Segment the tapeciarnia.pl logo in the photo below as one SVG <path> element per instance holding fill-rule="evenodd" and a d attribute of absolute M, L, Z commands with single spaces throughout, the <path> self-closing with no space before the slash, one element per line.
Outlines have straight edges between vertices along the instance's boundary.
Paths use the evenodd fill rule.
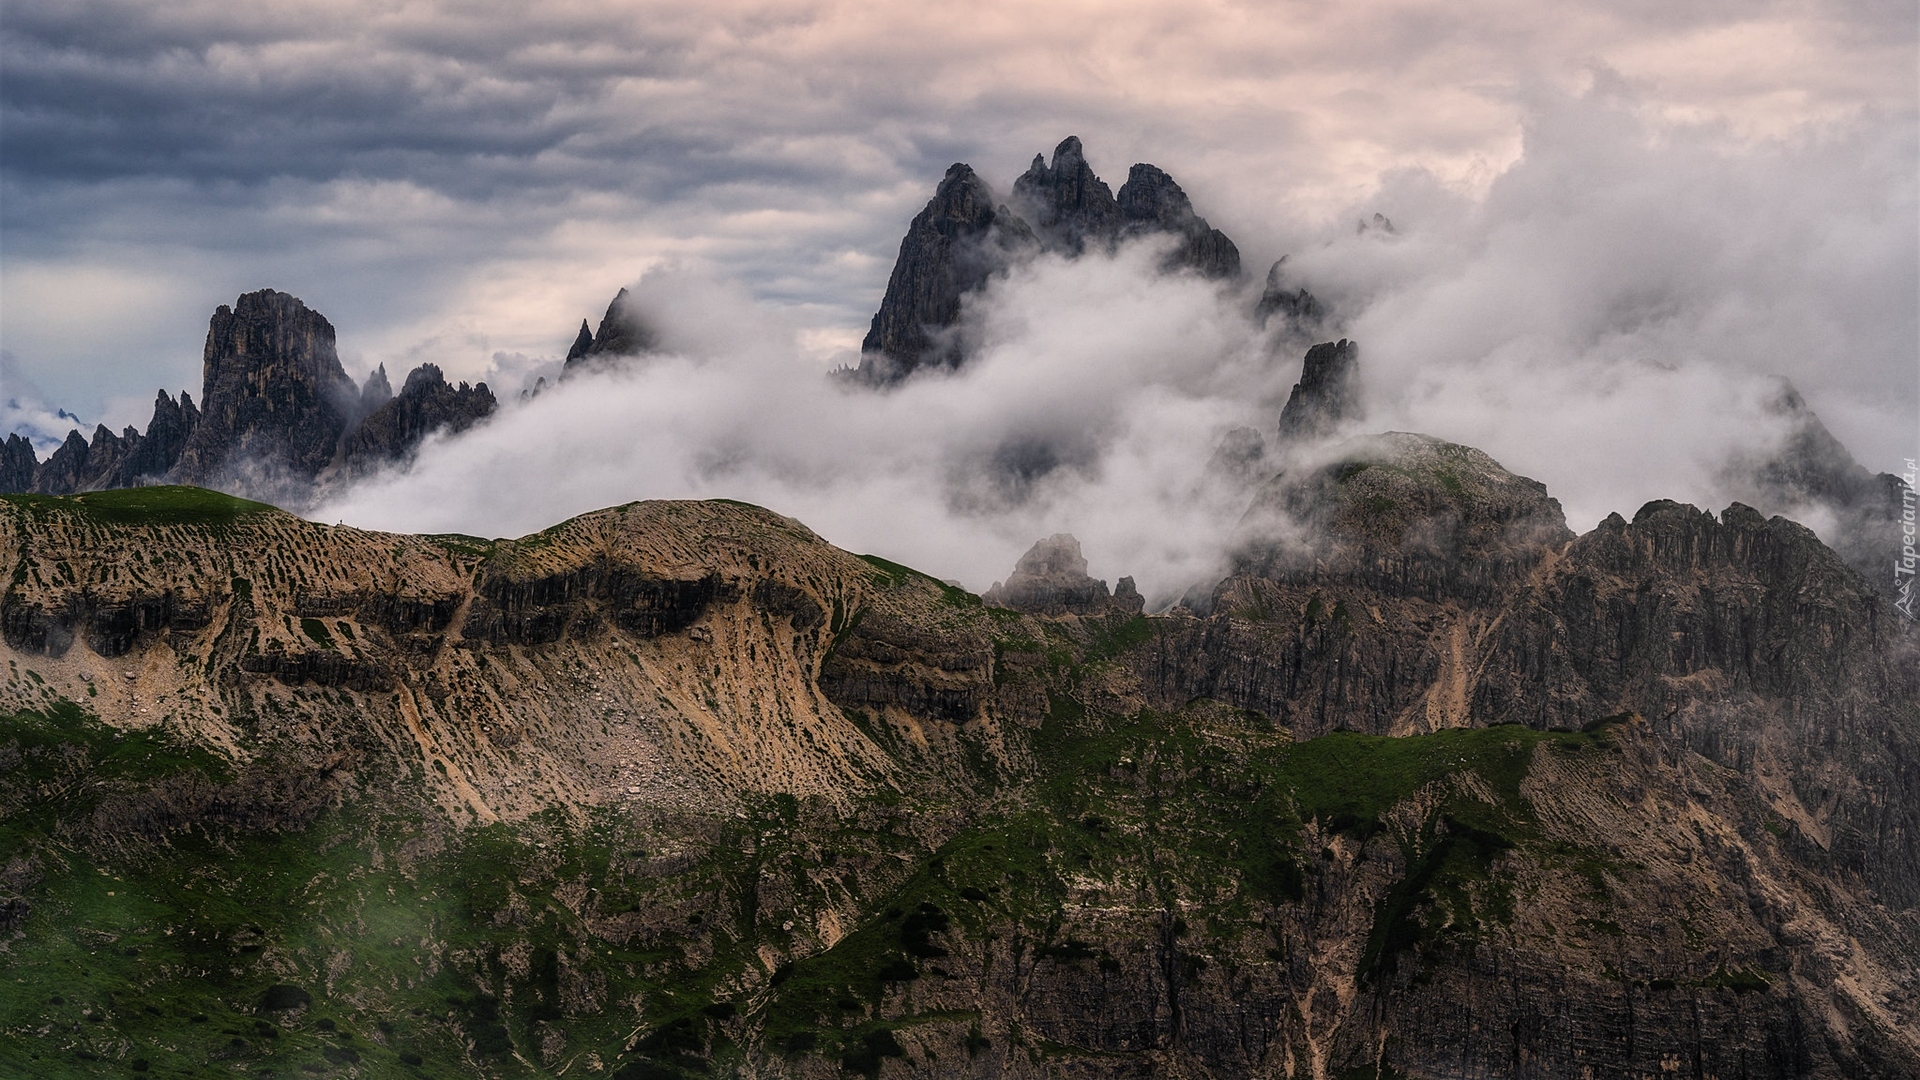
<path fill-rule="evenodd" d="M 1916 487 L 1917 471 L 1915 459 L 1906 459 L 1903 480 L 1901 521 L 1901 539 L 1900 554 L 1894 563 L 1895 607 L 1911 620 L 1916 618 L 1915 602 L 1917 598 L 1914 591 L 1916 568 Z"/>

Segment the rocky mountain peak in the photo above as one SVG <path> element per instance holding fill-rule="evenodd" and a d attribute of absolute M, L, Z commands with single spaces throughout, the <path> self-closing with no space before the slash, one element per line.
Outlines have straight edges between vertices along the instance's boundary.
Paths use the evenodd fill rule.
<path fill-rule="evenodd" d="M 332 458 L 360 395 L 338 360 L 333 325 L 294 296 L 269 289 L 242 295 L 232 308 L 221 304 L 212 317 L 204 351 L 202 417 L 182 451 L 176 470 L 178 480 L 209 486 L 243 483 L 253 492 L 298 502 Z"/>
<path fill-rule="evenodd" d="M 1311 439 L 1329 434 L 1345 421 L 1357 419 L 1361 414 L 1357 373 L 1358 351 L 1356 342 L 1342 340 L 1314 345 L 1305 355 L 1300 381 L 1295 384 L 1279 418 L 1279 435 L 1282 441 Z"/>
<path fill-rule="evenodd" d="M 1110 187 L 1095 174 L 1087 162 L 1078 136 L 1068 136 L 1055 148 L 1050 166 L 1037 155 L 1030 169 L 1013 183 L 1013 203 L 1028 219 L 1046 248 L 1072 255 L 1080 255 L 1091 242 L 1102 245 L 1110 244 L 1117 234 L 1123 217 Z"/>
<path fill-rule="evenodd" d="M 405 459 L 429 434 L 443 429 L 457 433 L 468 429 L 494 412 L 498 404 L 485 382 L 473 387 L 464 382 L 450 387 L 438 365 L 424 362 L 409 373 L 399 394 L 368 415 L 345 440 L 341 452 L 342 463 L 350 473 L 366 473 L 388 463 Z"/>
<path fill-rule="evenodd" d="M 566 364 L 571 364 L 587 354 L 593 344 L 593 335 L 587 320 L 583 318 L 578 332 L 565 358 Z"/>
<path fill-rule="evenodd" d="M 4 442 L 0 442 L 0 494 L 31 491 L 39 464 L 32 442 L 18 433 L 10 433 Z"/>
<path fill-rule="evenodd" d="M 1325 315 L 1322 305 L 1305 287 L 1294 282 L 1286 267 L 1289 257 L 1283 256 L 1271 266 L 1266 278 L 1262 295 L 1255 308 L 1255 318 L 1265 328 L 1276 315 L 1283 318 L 1290 329 L 1299 333 L 1310 333 L 1319 328 Z"/>
<path fill-rule="evenodd" d="M 369 414 L 382 406 L 394 396 L 383 362 L 368 377 L 361 389 L 359 413 L 363 416 Z"/>
<path fill-rule="evenodd" d="M 1168 258 L 1165 269 L 1190 268 L 1210 278 L 1237 278 L 1241 269 L 1240 254 L 1233 242 L 1195 213 L 1186 192 L 1166 172 L 1148 163 L 1134 164 L 1116 199 L 1121 221 L 1120 236 L 1127 237 L 1157 231 L 1179 236 L 1183 242 Z"/>
<path fill-rule="evenodd" d="M 622 287 L 610 303 L 596 331 L 589 337 L 585 319 L 568 353 L 562 369 L 562 377 L 569 375 L 585 364 L 605 358 L 640 355 L 657 347 L 657 335 L 637 307 L 628 289 Z"/>
<path fill-rule="evenodd" d="M 951 165 L 928 204 L 910 223 L 881 304 L 862 343 L 863 360 L 852 377 L 875 386 L 897 381 L 923 366 L 955 366 L 961 355 L 954 329 L 960 317 L 962 296 L 980 286 L 1015 259 L 1038 246 L 1026 222 L 997 203 L 990 187 L 964 162 Z"/>
<path fill-rule="evenodd" d="M 988 605 L 1034 614 L 1100 614 L 1113 608 L 1117 599 L 1120 607 L 1138 613 L 1143 603 L 1130 578 L 1122 579 L 1123 591 L 1110 595 L 1105 581 L 1088 576 L 1088 563 L 1076 538 L 1063 532 L 1038 541 L 1019 560 L 1005 584 L 996 582 L 982 597 Z"/>
<path fill-rule="evenodd" d="M 991 188 L 968 166 L 959 162 L 949 167 L 928 204 L 909 224 L 883 299 L 863 343 L 861 364 L 849 374 L 853 380 L 877 386 L 893 383 L 924 367 L 956 368 L 966 357 L 958 326 L 962 298 L 1023 257 L 1044 249 L 1074 258 L 1090 248 L 1107 252 L 1123 237 L 1164 231 L 1181 238 L 1164 269 L 1190 269 L 1218 279 L 1239 274 L 1240 256 L 1232 242 L 1195 213 L 1185 192 L 1163 171 L 1151 165 L 1135 165 L 1124 188 L 1125 207 L 1088 165 L 1079 138 L 1070 135 L 1055 148 L 1051 164 L 1041 154 L 1015 183 L 1008 204 L 998 204 Z"/>

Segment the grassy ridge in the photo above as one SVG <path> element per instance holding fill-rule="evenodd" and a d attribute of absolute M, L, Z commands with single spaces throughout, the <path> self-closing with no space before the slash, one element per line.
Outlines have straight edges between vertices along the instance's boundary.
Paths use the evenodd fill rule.
<path fill-rule="evenodd" d="M 277 512 L 276 507 L 197 487 L 174 485 L 158 485 L 63 496 L 23 495 L 0 495 L 0 500 L 21 508 L 39 520 L 64 513 L 95 523 L 105 525 L 154 526 L 158 525 L 225 526 L 252 515 Z"/>

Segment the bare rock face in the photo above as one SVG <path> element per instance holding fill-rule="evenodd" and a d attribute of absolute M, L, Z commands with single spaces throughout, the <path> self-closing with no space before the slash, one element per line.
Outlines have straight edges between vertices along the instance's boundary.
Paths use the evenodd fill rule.
<path fill-rule="evenodd" d="M 1788 436 L 1772 455 L 1756 461 L 1736 462 L 1727 478 L 1735 489 L 1766 510 L 1809 521 L 1819 519 L 1835 550 L 1866 579 L 1890 594 L 1896 587 L 1892 567 L 1901 547 L 1900 521 L 1908 483 L 1896 474 L 1870 472 L 1832 435 L 1792 385 L 1784 383 L 1769 410 L 1788 424 Z"/>
<path fill-rule="evenodd" d="M 965 361 L 965 345 L 957 333 L 963 298 L 1020 259 L 1040 250 L 1076 257 L 1088 251 L 1109 252 L 1123 238 L 1166 232 L 1180 238 L 1163 269 L 1194 271 L 1213 278 L 1231 278 L 1240 272 L 1239 252 L 1230 240 L 1194 212 L 1189 199 L 1168 174 L 1151 165 L 1135 164 L 1119 200 L 1087 164 L 1079 138 L 1070 136 L 1056 147 L 1051 164 L 1039 154 L 1028 171 L 1016 180 L 1007 205 L 998 204 L 990 187 L 966 164 L 951 165 L 928 205 L 908 227 L 883 300 L 862 345 L 862 362 L 850 375 L 855 381 L 877 386 L 891 384 L 923 368 L 956 368 Z"/>
<path fill-rule="evenodd" d="M 1208 278 L 1227 279 L 1238 277 L 1241 267 L 1240 253 L 1231 240 L 1196 214 L 1187 195 L 1169 174 L 1150 164 L 1133 164 L 1127 182 L 1122 186 L 1116 200 L 1121 219 L 1120 235 L 1124 238 L 1154 232 L 1167 232 L 1180 238 L 1180 245 L 1167 260 L 1166 269 L 1189 268 Z"/>
<path fill-rule="evenodd" d="M 1027 224 L 997 203 L 990 188 L 966 164 L 951 166 L 928 204 L 909 226 L 881 305 L 862 344 L 863 358 L 853 378 L 875 386 L 895 382 L 924 367 L 953 367 L 962 359 L 954 333 L 961 311 L 961 299 L 1036 245 Z"/>
<path fill-rule="evenodd" d="M 30 441 L 17 433 L 11 433 L 0 445 L 0 494 L 27 492 L 32 488 L 34 477 L 39 465 L 35 451 Z"/>
<path fill-rule="evenodd" d="M 1013 205 L 1029 220 L 1045 248 L 1071 255 L 1080 255 L 1090 246 L 1109 247 L 1119 232 L 1123 219 L 1121 208 L 1108 185 L 1096 175 L 1086 161 L 1079 137 L 1069 136 L 1056 146 L 1050 165 L 1037 153 L 1030 168 L 1013 184 Z"/>
<path fill-rule="evenodd" d="M 291 295 L 268 289 L 242 295 L 234 307 L 220 306 L 212 317 L 205 348 L 202 417 L 182 451 L 174 477 L 182 482 L 211 486 L 242 486 L 251 493 L 300 501 L 333 457 L 360 394 L 339 363 L 332 324 Z"/>
<path fill-rule="evenodd" d="M 1357 384 L 1358 344 L 1342 338 L 1339 342 L 1316 344 L 1305 355 L 1301 379 L 1293 388 L 1279 419 L 1279 436 L 1282 441 L 1312 439 L 1330 434 L 1343 422 L 1358 418 L 1361 412 Z"/>
<path fill-rule="evenodd" d="M 177 401 L 162 390 L 157 393 L 154 412 L 137 452 L 130 456 L 127 471 L 104 486 L 130 486 L 143 481 L 157 481 L 169 475 L 177 464 L 200 421 L 200 413 L 189 394 L 183 390 Z"/>
<path fill-rule="evenodd" d="M 439 366 L 425 363 L 410 373 L 400 393 L 369 414 L 347 438 L 342 450 L 343 463 L 352 472 L 364 473 L 404 458 L 429 434 L 444 429 L 455 433 L 464 431 L 494 412 L 498 404 L 486 384 L 449 386 Z"/>
<path fill-rule="evenodd" d="M 1310 333 L 1319 328 L 1325 317 L 1324 309 L 1317 299 L 1303 286 L 1294 284 L 1290 279 L 1286 269 L 1287 257 L 1283 256 L 1273 264 L 1267 275 L 1262 295 L 1256 306 L 1255 317 L 1264 328 L 1278 315 L 1290 329 L 1300 333 Z"/>
<path fill-rule="evenodd" d="M 368 377 L 361 389 L 359 409 L 360 416 L 364 417 L 371 414 L 389 402 L 394 396 L 383 362 Z"/>
<path fill-rule="evenodd" d="M 157 392 L 153 415 L 144 432 L 129 426 L 118 435 L 100 425 L 89 440 L 76 431 L 43 463 L 37 462 L 31 443 L 16 434 L 0 446 L 0 490 L 60 495 L 178 481 L 223 489 L 296 507 L 307 502 L 345 469 L 350 476 L 405 457 L 432 430 L 464 430 L 494 411 L 496 403 L 486 385 L 452 387 L 434 364 L 415 369 L 399 396 L 394 396 L 383 364 L 357 389 L 338 363 L 331 324 L 293 297 L 268 289 L 241 296 L 233 307 L 221 306 L 212 317 L 205 353 L 203 400 L 210 404 L 204 414 L 188 393 Z"/>
<path fill-rule="evenodd" d="M 594 342 L 594 336 L 587 320 L 583 319 L 574 341 L 570 347 L 565 359 L 566 364 L 571 364 L 583 357 L 591 350 Z"/>
<path fill-rule="evenodd" d="M 37 470 L 32 491 L 41 494 L 66 494 L 84 490 L 86 482 L 91 475 L 89 442 L 76 430 L 71 430 L 65 440 Z M 102 426 L 96 429 L 96 442 L 107 429 Z"/>
<path fill-rule="evenodd" d="M 34 468 L 28 486 L 19 489 L 55 495 L 134 486 L 161 481 L 175 465 L 199 418 L 190 396 L 183 392 L 178 403 L 163 390 L 157 396 L 154 415 L 145 434 L 130 426 L 117 434 L 98 424 L 90 442 L 82 438 L 76 429 L 43 465 Z M 21 460 L 31 462 L 31 445 L 26 445 L 27 457 Z"/>
<path fill-rule="evenodd" d="M 1089 577 L 1079 543 L 1072 535 L 1062 533 L 1038 541 L 1018 562 L 1005 584 L 997 583 L 982 596 L 986 604 L 1032 614 L 1097 614 L 1107 610 L 1112 600 L 1106 581 Z M 1132 591 L 1132 600 L 1139 600 L 1138 591 Z M 1131 578 L 1125 583 L 1132 590 Z"/>
<path fill-rule="evenodd" d="M 1249 486 L 1267 478 L 1269 472 L 1266 442 L 1257 430 L 1247 427 L 1233 428 L 1225 433 L 1206 467 L 1206 473 L 1210 477 L 1238 487 Z"/>
<path fill-rule="evenodd" d="M 562 370 L 562 378 L 570 375 L 587 365 L 616 358 L 640 355 L 657 347 L 657 334 L 637 308 L 628 289 L 622 288 L 611 301 L 596 332 L 589 336 L 585 319 L 569 351 Z"/>

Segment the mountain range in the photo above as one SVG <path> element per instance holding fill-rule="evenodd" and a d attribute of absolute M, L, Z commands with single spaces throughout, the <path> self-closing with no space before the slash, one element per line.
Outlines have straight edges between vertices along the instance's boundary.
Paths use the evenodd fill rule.
<path fill-rule="evenodd" d="M 162 394 L 148 432 L 98 432 L 28 466 L 37 492 L 0 496 L 0 951 L 0 1072 L 29 1076 L 192 1075 L 759 1077 L 1871 1077 L 1920 1076 L 1920 631 L 1889 602 L 1885 536 L 1913 498 L 1903 479 L 1862 469 L 1788 388 L 1775 405 L 1795 436 L 1777 457 L 1736 465 L 1756 492 L 1857 524 L 1838 551 L 1788 517 L 1657 500 L 1576 535 L 1551 492 L 1478 450 L 1417 433 L 1364 431 L 1360 346 L 1344 338 L 1311 346 L 1286 406 L 1263 428 L 1228 433 L 1209 467 L 1246 494 L 1227 571 L 1151 614 L 1131 579 L 1095 579 L 1073 535 L 1045 537 L 982 596 L 880 557 L 843 551 L 776 511 L 729 501 L 627 503 L 515 539 L 371 533 L 165 478 L 304 495 L 407 456 L 427 433 L 483 423 L 494 398 L 421 367 L 394 396 L 382 371 L 358 388 L 340 372 L 329 324 L 288 295 L 262 291 L 214 314 L 201 405 Z M 1138 164 L 1114 197 L 1070 138 L 999 198 L 964 164 L 950 169 L 909 232 L 849 392 L 876 393 L 966 365 L 965 299 L 1023 257 L 1095 253 L 1140 232 L 1164 233 L 1165 272 L 1232 280 L 1239 255 L 1160 170 Z M 568 379 L 651 346 L 623 292 L 569 350 Z M 1283 342 L 1338 321 L 1276 264 L 1255 317 L 1286 319 Z"/>
<path fill-rule="evenodd" d="M 177 400 L 161 389 L 145 433 L 130 426 L 117 435 L 101 424 L 88 440 L 77 429 L 42 463 L 28 438 L 13 432 L 0 447 L 0 491 L 61 495 L 173 481 L 235 491 L 287 505 L 305 506 L 326 483 L 404 460 L 425 436 L 441 429 L 459 433 L 493 413 L 497 404 L 486 384 L 450 386 L 438 366 L 424 363 L 411 372 L 396 395 L 382 366 L 357 387 L 337 359 L 334 326 L 294 297 L 271 289 L 241 295 L 233 306 L 221 305 L 211 318 L 203 355 L 203 385 L 199 407 L 184 389 Z"/>

